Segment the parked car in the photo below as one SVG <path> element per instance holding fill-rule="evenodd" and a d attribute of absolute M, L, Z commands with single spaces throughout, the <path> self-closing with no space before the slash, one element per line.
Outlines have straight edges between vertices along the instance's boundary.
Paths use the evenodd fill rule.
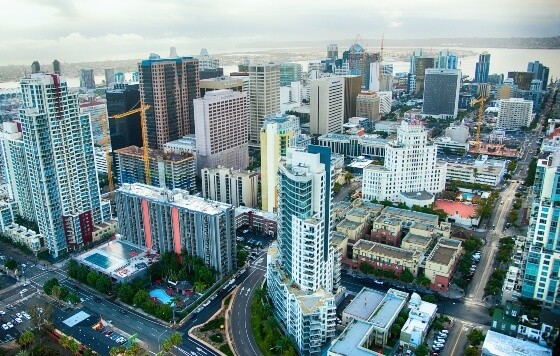
<path fill-rule="evenodd" d="M 448 334 L 450 332 L 446 329 L 442 329 L 441 331 L 440 329 L 440 333 Z"/>
<path fill-rule="evenodd" d="M 437 343 L 432 346 L 442 348 L 444 347 L 444 344 L 442 343 Z"/>
<path fill-rule="evenodd" d="M 2 324 L 2 328 L 5 330 L 8 330 L 10 328 L 6 325 L 8 324 Z"/>
<path fill-rule="evenodd" d="M 13 328 L 14 326 L 11 322 L 7 322 L 6 324 L 8 327 L 9 328 Z"/>
<path fill-rule="evenodd" d="M 15 320 L 18 324 L 23 322 L 23 320 L 19 317 L 17 318 L 15 318 Z"/>

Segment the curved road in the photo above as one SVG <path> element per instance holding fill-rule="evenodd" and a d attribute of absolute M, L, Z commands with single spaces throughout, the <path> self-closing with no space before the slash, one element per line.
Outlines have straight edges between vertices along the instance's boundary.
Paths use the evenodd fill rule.
<path fill-rule="evenodd" d="M 242 283 L 238 287 L 232 306 L 232 312 L 229 321 L 232 335 L 232 339 L 235 349 L 234 351 L 236 355 L 251 356 L 262 356 L 253 336 L 251 326 L 251 302 L 255 289 L 259 287 L 265 279 L 266 267 L 266 253 L 262 252 L 258 256 L 255 263 L 245 273 L 246 277 Z"/>

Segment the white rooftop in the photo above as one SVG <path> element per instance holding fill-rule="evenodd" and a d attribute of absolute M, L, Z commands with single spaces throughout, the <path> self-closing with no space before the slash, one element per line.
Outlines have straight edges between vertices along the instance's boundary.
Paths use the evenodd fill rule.
<path fill-rule="evenodd" d="M 271 220 L 276 221 L 277 219 L 277 214 L 269 212 L 251 208 L 244 206 L 240 206 L 235 208 L 235 215 L 236 217 L 245 213 L 254 212 L 252 213 L 258 216 L 261 216 L 267 219 L 267 220 Z"/>
<path fill-rule="evenodd" d="M 343 356 L 372 356 L 383 355 L 361 346 L 365 341 L 364 339 L 367 337 L 369 329 L 371 328 L 371 324 L 358 320 L 353 320 L 347 327 L 339 337 L 333 341 L 329 351 L 332 354 Z"/>
<path fill-rule="evenodd" d="M 535 343 L 519 339 L 492 331 L 491 330 L 487 332 L 486 337 L 482 346 L 482 353 L 486 355 L 507 356 L 552 356 L 552 350 Z"/>
<path fill-rule="evenodd" d="M 234 207 L 232 205 L 220 202 L 209 200 L 199 197 L 189 195 L 187 191 L 176 189 L 172 191 L 167 189 L 147 185 L 139 183 L 135 183 L 133 184 L 125 184 L 120 188 L 117 191 L 122 193 L 140 196 L 145 198 L 164 202 L 177 207 L 200 212 L 211 215 L 215 215 L 223 213 Z"/>
<path fill-rule="evenodd" d="M 363 288 L 356 296 L 348 305 L 343 312 L 362 320 L 367 320 L 371 316 L 374 311 L 379 305 L 383 299 L 386 293 L 381 292 L 371 289 L 367 288 Z"/>
<path fill-rule="evenodd" d="M 379 328 L 386 328 L 393 317 L 398 314 L 402 306 L 406 300 L 404 297 L 395 293 L 390 289 L 385 296 L 383 300 L 373 316 L 369 320 L 372 324 Z"/>

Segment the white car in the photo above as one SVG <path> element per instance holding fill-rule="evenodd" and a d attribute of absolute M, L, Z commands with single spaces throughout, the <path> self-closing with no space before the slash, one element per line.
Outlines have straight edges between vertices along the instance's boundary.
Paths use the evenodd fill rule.
<path fill-rule="evenodd" d="M 26 293 L 28 290 L 25 288 L 21 290 L 21 293 Z"/>
<path fill-rule="evenodd" d="M 29 314 L 27 313 L 22 313 L 23 317 L 24 317 L 28 320 L 32 319 L 31 318 Z"/>
<path fill-rule="evenodd" d="M 10 328 L 6 325 L 8 324 L 2 324 L 2 328 L 5 330 L 8 330 Z"/>
<path fill-rule="evenodd" d="M 18 324 L 23 322 L 23 321 L 20 317 L 16 317 L 18 318 L 15 318 L 15 320 Z"/>
<path fill-rule="evenodd" d="M 21 263 L 21 267 L 26 268 L 27 266 L 27 265 L 23 263 L 22 265 Z"/>
<path fill-rule="evenodd" d="M 16 315 L 19 319 L 20 318 L 22 317 L 22 313 L 16 313 Z"/>
<path fill-rule="evenodd" d="M 440 343 L 434 343 L 433 345 L 434 347 L 443 348 L 444 346 L 444 344 Z"/>
<path fill-rule="evenodd" d="M 9 328 L 13 328 L 14 326 L 11 322 L 7 322 L 6 324 L 8 327 Z"/>
<path fill-rule="evenodd" d="M 5 311 L 1 310 L 0 311 L 0 315 L 5 315 Z"/>

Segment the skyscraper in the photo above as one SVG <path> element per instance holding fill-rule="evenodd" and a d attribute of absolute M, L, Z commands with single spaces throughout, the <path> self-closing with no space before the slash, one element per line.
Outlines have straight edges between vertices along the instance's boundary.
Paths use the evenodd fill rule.
<path fill-rule="evenodd" d="M 356 116 L 361 117 L 368 118 L 371 120 L 379 120 L 380 116 L 379 112 L 380 104 L 380 99 L 377 93 L 365 91 L 359 94 L 356 101 Z"/>
<path fill-rule="evenodd" d="M 343 52 L 343 61 L 348 65 L 349 73 L 347 74 L 360 76 L 362 80 L 361 85 L 365 89 L 369 88 L 372 73 L 372 64 L 377 62 L 379 66 L 380 57 L 380 53 L 369 53 L 359 44 L 355 42 L 348 50 Z"/>
<path fill-rule="evenodd" d="M 127 112 L 127 111 L 139 108 L 140 104 L 140 99 L 139 84 L 117 84 L 111 89 L 106 91 L 107 111 L 109 118 L 109 128 L 111 140 L 111 146 L 113 150 L 131 146 L 143 147 L 141 129 L 140 113 L 133 114 L 119 119 L 110 118 L 111 116 Z"/>
<path fill-rule="evenodd" d="M 249 131 L 250 144 L 258 146 L 260 143 L 260 132 L 265 116 L 278 113 L 280 112 L 280 70 L 278 64 L 270 63 L 265 64 L 251 64 L 248 66 L 249 74 L 249 96 L 250 118 L 250 133 Z"/>
<path fill-rule="evenodd" d="M 302 68 L 301 64 L 295 63 L 280 63 L 280 86 L 289 86 L 293 82 L 298 82 L 302 80 Z"/>
<path fill-rule="evenodd" d="M 178 139 L 187 134 L 195 132 L 193 100 L 199 98 L 199 67 L 198 60 L 191 57 L 181 57 L 165 59 L 154 57 L 154 59 L 143 60 L 139 65 L 140 94 L 143 103 L 152 106 L 146 113 L 146 121 L 148 136 L 148 147 L 155 149 L 162 149 L 164 144 L 170 141 Z"/>
<path fill-rule="evenodd" d="M 479 60 L 476 64 L 475 71 L 475 77 L 474 79 L 476 83 L 487 83 L 488 81 L 489 70 L 490 64 L 490 54 L 486 52 L 482 52 L 484 53 L 479 54 Z"/>
<path fill-rule="evenodd" d="M 521 281 L 521 296 L 542 301 L 544 308 L 560 308 L 560 267 L 560 236 L 558 226 L 560 222 L 559 206 L 560 200 L 557 191 L 557 183 L 560 178 L 560 152 L 554 152 L 546 156 L 542 156 L 538 158 L 533 191 L 535 198 L 529 213 L 530 220 L 522 265 L 520 269 L 522 273 Z"/>
<path fill-rule="evenodd" d="M 542 81 L 542 85 L 541 89 L 545 91 L 548 85 L 549 71 L 549 67 L 545 66 L 541 63 L 538 61 L 534 61 L 536 62 L 529 62 L 528 64 L 527 71 L 533 73 L 533 79 L 541 80 Z"/>
<path fill-rule="evenodd" d="M 31 72 L 34 73 L 38 73 L 42 70 L 40 70 L 40 65 L 38 61 L 34 61 L 31 66 Z"/>
<path fill-rule="evenodd" d="M 422 111 L 422 115 L 444 118 L 454 118 L 457 116 L 461 75 L 461 71 L 456 69 L 426 69 L 425 74 L 424 94 L 423 97 L 424 99 Z"/>
<path fill-rule="evenodd" d="M 338 45 L 336 44 L 331 44 L 327 46 L 327 58 L 334 60 L 338 59 Z"/>
<path fill-rule="evenodd" d="M 59 61 L 55 59 L 53 62 L 53 72 L 56 74 L 61 75 L 61 66 Z"/>
<path fill-rule="evenodd" d="M 70 249 L 92 241 L 93 226 L 109 218 L 108 203 L 101 204 L 98 179 L 95 167 L 91 127 L 88 115 L 79 115 L 77 94 L 69 93 L 67 83 L 61 79 L 59 75 L 38 73 L 21 79 L 22 103 L 20 111 L 23 139 L 26 149 L 26 160 L 37 223 L 41 234 L 45 237 L 47 247 L 54 257 Z"/>
<path fill-rule="evenodd" d="M 334 320 L 336 311 L 335 294 L 338 290 L 340 278 L 340 257 L 337 251 L 331 244 L 332 227 L 330 223 L 332 180 L 332 169 L 330 161 L 330 148 L 309 145 L 307 152 L 299 151 L 294 148 L 288 148 L 286 157 L 280 160 L 278 175 L 278 235 L 277 242 L 272 244 L 268 251 L 267 277 L 268 291 L 274 307 L 274 315 L 294 341 L 302 355 L 318 354 L 322 346 L 335 336 L 335 325 Z"/>
<path fill-rule="evenodd" d="M 94 70 L 92 69 L 79 69 L 79 71 L 80 87 L 86 89 L 90 90 L 91 89 L 95 89 L 95 85 Z"/>
<path fill-rule="evenodd" d="M 513 79 L 513 83 L 517 85 L 517 89 L 522 90 L 530 90 L 531 84 L 533 80 L 534 74 L 531 72 L 510 71 L 509 73 L 508 71 L 508 77 L 509 79 Z"/>
<path fill-rule="evenodd" d="M 137 183 L 124 185 L 115 192 L 115 201 L 118 219 L 118 229 L 125 239 L 159 253 L 172 252 L 179 254 L 184 251 L 191 256 L 199 256 L 206 265 L 215 269 L 220 278 L 237 269 L 236 259 L 235 228 L 235 208 L 231 205 L 214 201 L 208 201 L 202 198 L 190 195 L 185 191 L 177 189 L 169 190 Z"/>
<path fill-rule="evenodd" d="M 424 88 L 425 71 L 428 69 L 434 68 L 435 58 L 431 57 L 419 57 L 415 59 L 415 70 L 414 74 L 415 82 L 415 92 L 414 90 L 415 95 L 419 95 L 423 94 Z"/>
<path fill-rule="evenodd" d="M 203 98 L 193 100 L 196 126 L 195 132 L 197 151 L 197 171 L 200 172 L 202 168 L 215 168 L 219 166 L 241 170 L 247 169 L 249 162 L 248 143 L 249 111 L 246 93 L 238 92 L 228 89 L 208 92 Z"/>
<path fill-rule="evenodd" d="M 436 59 L 435 64 L 435 68 L 444 69 L 457 69 L 457 65 L 458 59 L 457 54 L 448 50 L 442 50 L 444 51 L 440 51 L 438 56 Z"/>
<path fill-rule="evenodd" d="M 269 212 L 275 212 L 277 207 L 277 178 L 278 164 L 280 157 L 286 156 L 287 148 L 295 145 L 293 139 L 300 133 L 299 118 L 292 115 L 278 114 L 276 115 L 270 115 L 266 117 L 260 133 L 261 157 L 261 190 L 262 210 Z"/>
<path fill-rule="evenodd" d="M 497 128 L 505 130 L 513 130 L 529 126 L 532 118 L 533 101 L 520 98 L 511 98 L 509 99 L 499 100 L 499 111 L 497 121 Z"/>
<path fill-rule="evenodd" d="M 107 88 L 111 88 L 115 83 L 115 68 L 106 68 L 105 70 L 104 68 L 105 78 L 105 85 Z"/>
<path fill-rule="evenodd" d="M 342 126 L 344 122 L 344 97 L 345 91 L 344 78 L 338 77 L 326 77 L 320 79 L 312 80 L 310 84 L 310 130 L 311 134 L 315 134 L 338 133 L 342 131 Z"/>

